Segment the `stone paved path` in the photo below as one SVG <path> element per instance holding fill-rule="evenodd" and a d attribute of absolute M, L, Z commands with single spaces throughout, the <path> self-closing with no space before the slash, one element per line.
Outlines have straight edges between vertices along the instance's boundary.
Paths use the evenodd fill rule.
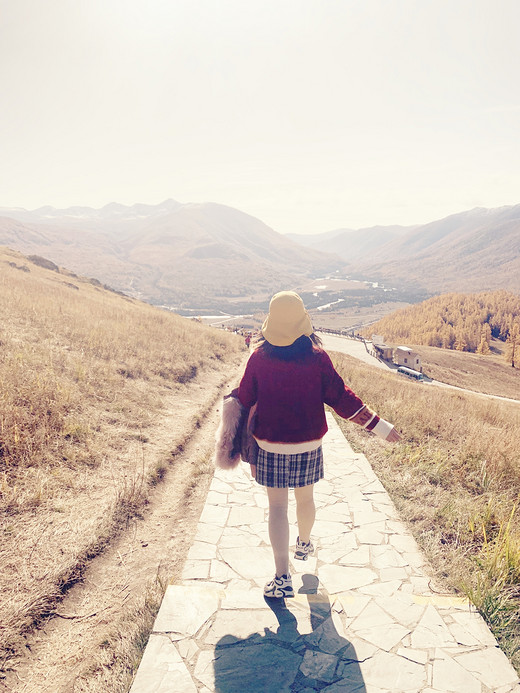
<path fill-rule="evenodd" d="M 329 693 L 437 692 L 474 693 L 507 693 L 520 690 L 519 679 L 483 621 L 465 600 L 432 591 L 422 557 L 414 540 L 397 517 L 394 506 L 364 456 L 353 452 L 333 418 L 328 414 L 329 430 L 324 443 L 326 479 L 316 485 L 317 519 L 313 535 L 317 553 L 305 562 L 293 560 L 291 567 L 296 594 L 294 600 L 265 600 L 262 593 L 263 584 L 275 573 L 267 533 L 267 501 L 264 490 L 253 482 L 243 464 L 234 472 L 216 472 L 180 582 L 168 588 L 130 693 L 278 693 L 322 691 Z M 296 539 L 294 504 L 291 500 L 292 542 Z"/>

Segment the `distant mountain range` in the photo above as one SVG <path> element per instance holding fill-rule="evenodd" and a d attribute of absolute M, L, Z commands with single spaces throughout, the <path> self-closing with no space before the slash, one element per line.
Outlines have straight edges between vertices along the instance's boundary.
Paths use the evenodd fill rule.
<path fill-rule="evenodd" d="M 60 210 L 47 206 L 33 211 L 0 208 L 0 243 L 27 254 L 37 254 L 82 275 L 92 276 L 115 289 L 157 304 L 167 304 L 178 308 L 199 306 L 206 309 L 244 303 L 265 305 L 267 298 L 278 290 L 296 285 L 309 277 L 336 270 L 343 264 L 338 257 L 299 245 L 268 227 L 261 221 L 236 209 L 217 204 L 181 204 L 171 199 L 156 206 L 111 204 L 99 209 L 76 207 Z"/>
<path fill-rule="evenodd" d="M 156 304 L 166 304 L 176 308 L 226 309 L 240 311 L 263 310 L 270 295 L 280 289 L 304 286 L 310 279 L 336 272 L 340 275 L 377 282 L 420 295 L 457 291 L 482 291 L 502 288 L 520 292 L 520 205 L 491 209 L 477 208 L 417 227 L 379 226 L 360 229 L 341 229 L 313 235 L 281 235 L 253 216 L 233 208 L 213 203 L 183 204 L 171 199 L 157 205 L 136 204 L 129 206 L 112 203 L 100 209 L 73 207 L 66 209 L 44 207 L 34 210 L 0 208 L 0 243 L 26 254 L 40 255 L 79 274 L 94 277 L 106 285 Z"/>
<path fill-rule="evenodd" d="M 422 225 L 410 227 L 380 226 L 355 230 L 346 229 L 305 237 L 292 235 L 291 238 L 312 248 L 324 248 L 342 257 L 346 263 L 345 270 L 352 275 L 406 288 L 420 287 L 430 292 L 495 290 L 502 288 L 520 292 L 520 204 L 493 209 L 477 208 Z"/>
<path fill-rule="evenodd" d="M 287 234 L 288 238 L 304 246 L 317 249 L 322 249 L 326 247 L 328 251 L 336 253 L 343 259 L 350 263 L 356 260 L 370 256 L 372 252 L 388 242 L 392 241 L 417 228 L 416 226 L 407 227 L 401 226 L 376 226 L 360 229 L 339 229 L 318 234 Z"/>

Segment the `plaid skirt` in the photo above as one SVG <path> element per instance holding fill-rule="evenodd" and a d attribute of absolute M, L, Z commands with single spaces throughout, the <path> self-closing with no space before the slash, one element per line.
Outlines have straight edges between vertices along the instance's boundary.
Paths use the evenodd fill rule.
<path fill-rule="evenodd" d="M 308 452 L 297 454 L 283 454 L 268 452 L 260 448 L 257 457 L 257 463 L 256 481 L 263 486 L 282 488 L 290 487 L 290 488 L 306 486 L 315 483 L 324 476 L 324 471 L 322 447 Z"/>

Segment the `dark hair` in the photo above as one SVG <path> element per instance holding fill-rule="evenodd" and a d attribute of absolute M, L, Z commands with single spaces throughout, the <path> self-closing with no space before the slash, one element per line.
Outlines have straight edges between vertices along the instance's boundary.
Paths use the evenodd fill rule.
<path fill-rule="evenodd" d="M 305 335 L 301 336 L 288 346 L 276 346 L 271 344 L 261 335 L 258 341 L 256 348 L 260 349 L 267 355 L 284 361 L 303 360 L 312 354 L 312 353 L 321 349 L 322 341 L 314 332 L 310 337 Z"/>

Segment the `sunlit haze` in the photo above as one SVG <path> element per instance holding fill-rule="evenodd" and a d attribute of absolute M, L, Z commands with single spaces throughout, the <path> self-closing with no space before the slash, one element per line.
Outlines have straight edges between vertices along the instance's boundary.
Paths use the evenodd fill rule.
<path fill-rule="evenodd" d="M 515 0 L 391 0 L 108 0 L 70 1 L 0 0 L 0 207 L 23 207 L 87 205 L 98 208 L 110 202 L 156 204 L 169 197 L 182 202 L 216 202 L 236 207 L 259 218 L 279 232 L 307 233 L 372 225 L 422 223 L 477 206 L 492 207 L 520 203 L 520 41 L 520 3 Z"/>

